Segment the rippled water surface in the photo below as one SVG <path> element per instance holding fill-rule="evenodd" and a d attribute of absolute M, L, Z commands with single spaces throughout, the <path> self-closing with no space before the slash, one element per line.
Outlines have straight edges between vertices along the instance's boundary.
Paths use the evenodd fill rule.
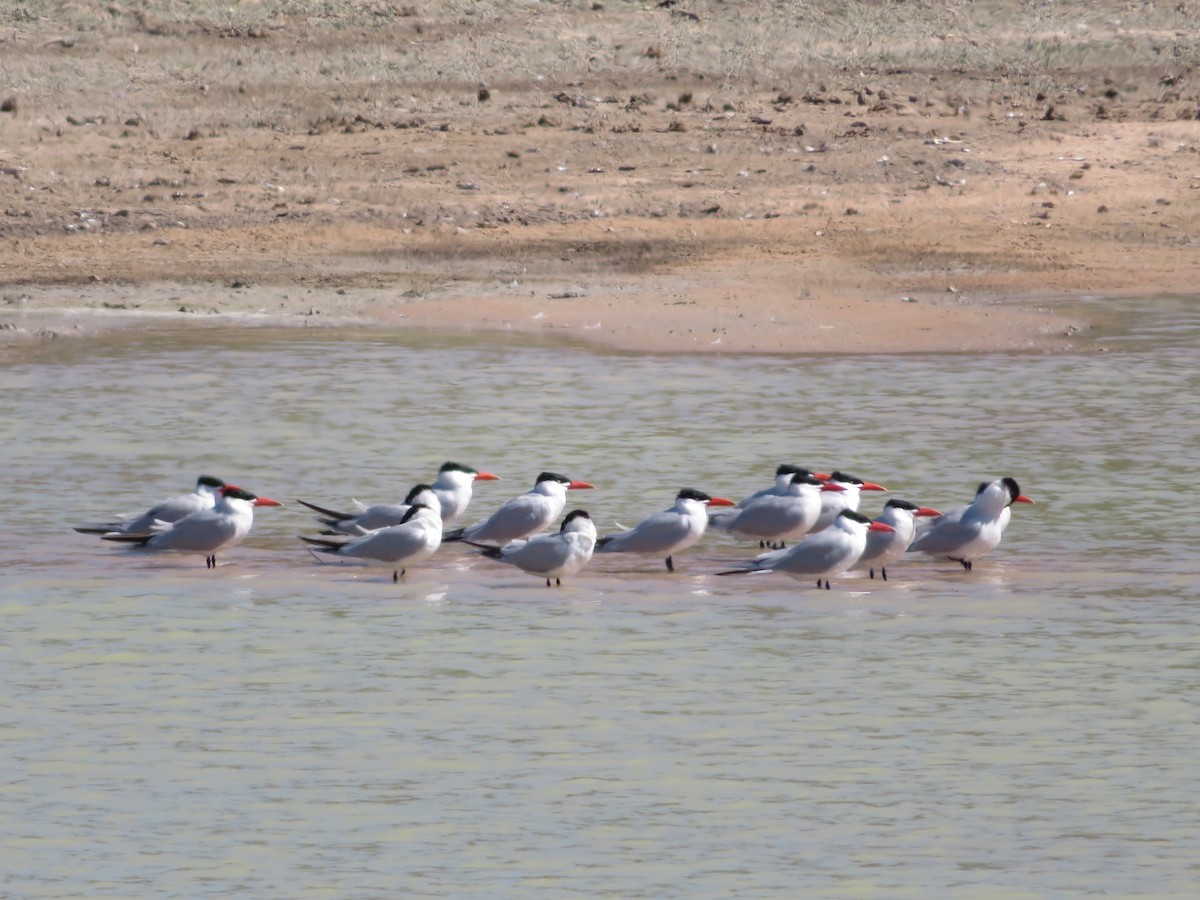
<path fill-rule="evenodd" d="M 1198 529 L 1190 492 L 1200 480 L 1200 319 L 1195 302 L 1173 301 L 1100 334 L 1106 353 L 922 357 L 706 358 L 626 355 L 492 337 L 307 330 L 163 330 L 47 344 L 0 361 L 5 484 L 0 674 L 3 678 L 0 892 L 7 896 L 331 896 L 648 897 L 1193 895 L 1200 878 Z M 737 498 L 768 483 L 778 462 L 850 470 L 930 506 L 967 502 L 979 481 L 1012 474 L 1039 505 L 1019 508 L 1000 548 L 970 573 L 916 558 L 895 563 L 888 583 L 850 576 L 825 592 L 784 578 L 716 579 L 711 573 L 753 551 L 715 535 L 677 556 L 674 576 L 658 561 L 606 556 L 559 589 L 449 546 L 396 586 L 383 570 L 318 564 L 294 538 L 315 524 L 291 499 L 395 501 L 449 458 L 502 474 L 477 490 L 472 510 L 484 515 L 548 468 L 598 485 L 576 500 L 606 529 L 667 506 L 682 485 Z M 70 531 L 71 524 L 136 511 L 188 487 L 204 471 L 289 503 L 260 512 L 252 536 L 210 573 L 199 559 L 138 555 Z M 887 495 L 866 496 L 862 510 L 875 514 Z"/>

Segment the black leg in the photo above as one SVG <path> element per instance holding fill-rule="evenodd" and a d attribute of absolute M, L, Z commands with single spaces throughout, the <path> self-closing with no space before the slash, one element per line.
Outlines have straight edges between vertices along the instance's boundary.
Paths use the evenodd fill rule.
<path fill-rule="evenodd" d="M 881 567 L 881 572 L 883 580 L 886 581 L 888 580 L 887 572 L 886 571 L 886 567 Z"/>
<path fill-rule="evenodd" d="M 874 569 L 872 566 L 869 570 L 869 577 L 872 579 L 876 578 L 875 577 Z"/>
<path fill-rule="evenodd" d="M 831 587 L 830 582 L 828 578 L 826 578 L 825 581 L 825 589 L 830 591 Z"/>
<path fill-rule="evenodd" d="M 760 540 L 759 543 L 759 547 L 760 549 L 764 549 L 768 546 L 766 541 L 764 540 Z"/>
<path fill-rule="evenodd" d="M 666 567 L 669 572 L 673 572 L 674 570 L 673 561 L 670 555 L 666 559 Z"/>
<path fill-rule="evenodd" d="M 546 586 L 547 588 L 551 587 L 551 581 L 547 576 L 546 582 Z"/>
<path fill-rule="evenodd" d="M 561 586 L 561 582 L 560 578 L 556 577 L 555 582 L 556 586 Z"/>
<path fill-rule="evenodd" d="M 963 568 L 967 571 L 972 571 L 972 563 L 970 560 L 955 558 L 951 558 L 952 560 L 960 562 Z"/>

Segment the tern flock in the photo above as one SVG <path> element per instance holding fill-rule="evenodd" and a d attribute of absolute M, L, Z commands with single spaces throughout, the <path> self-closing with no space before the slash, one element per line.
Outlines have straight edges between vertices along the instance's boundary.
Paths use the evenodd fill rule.
<path fill-rule="evenodd" d="M 844 472 L 818 473 L 791 464 L 777 466 L 774 483 L 736 503 L 692 488 L 680 489 L 671 506 L 632 525 L 601 536 L 587 510 L 573 508 L 552 531 L 566 507 L 568 491 L 594 489 L 592 484 L 552 472 L 541 472 L 530 490 L 504 502 L 490 516 L 463 527 L 455 527 L 469 506 L 476 482 L 500 480 L 497 475 L 448 461 L 431 484 L 414 485 L 402 503 L 369 505 L 354 501 L 354 510 L 342 511 L 299 499 L 325 528 L 317 535 L 298 537 L 318 560 L 324 555 L 390 568 L 395 581 L 447 543 L 464 543 L 483 557 L 513 566 L 554 585 L 582 570 L 596 554 L 629 553 L 663 559 L 668 571 L 675 571 L 674 556 L 697 543 L 711 529 L 754 544 L 763 552 L 716 576 L 782 574 L 830 588 L 830 578 L 859 568 L 887 580 L 887 567 L 909 552 L 954 561 L 970 572 L 974 561 L 999 545 L 1014 503 L 1033 503 L 1010 476 L 980 484 L 971 503 L 946 513 L 902 499 L 889 499 L 877 519 L 858 513 L 861 492 L 887 489 Z M 253 526 L 254 508 L 283 505 L 208 475 L 199 478 L 192 492 L 161 502 L 134 519 L 76 526 L 75 530 L 143 550 L 202 554 L 208 568 L 216 568 L 217 556 L 244 540 Z"/>

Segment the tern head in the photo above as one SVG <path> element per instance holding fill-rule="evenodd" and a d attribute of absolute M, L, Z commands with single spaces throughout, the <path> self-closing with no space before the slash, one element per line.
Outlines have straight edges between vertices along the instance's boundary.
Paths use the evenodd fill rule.
<path fill-rule="evenodd" d="M 867 531 L 890 532 L 894 532 L 895 528 L 884 523 L 872 521 L 862 514 L 852 510 L 847 509 L 839 513 L 839 519 L 845 520 L 865 527 Z"/>
<path fill-rule="evenodd" d="M 820 486 L 824 484 L 824 481 L 820 479 L 807 470 L 802 469 L 791 474 L 790 484 Z"/>
<path fill-rule="evenodd" d="M 551 472 L 542 472 L 536 479 L 536 485 L 540 485 L 544 483 L 558 483 L 564 485 L 567 490 L 593 489 L 593 485 L 589 483 L 582 481 L 573 480 L 563 475 Z"/>
<path fill-rule="evenodd" d="M 714 497 L 704 492 L 695 489 L 685 488 L 680 490 L 677 495 L 677 499 L 682 500 L 689 500 L 701 503 L 707 506 L 734 506 L 734 502 L 724 498 L 718 497 Z"/>
<path fill-rule="evenodd" d="M 222 479 L 207 475 L 201 475 L 197 480 L 196 486 L 198 490 L 202 488 L 207 488 L 213 491 L 219 491 L 225 487 L 226 483 Z"/>
<path fill-rule="evenodd" d="M 896 498 L 892 498 L 885 504 L 885 508 L 903 509 L 909 512 L 915 517 L 931 517 L 942 516 L 941 512 L 933 508 L 923 507 L 909 501 Z"/>
<path fill-rule="evenodd" d="M 775 471 L 776 476 L 803 474 L 811 474 L 810 471 L 802 467 L 790 464 L 780 464 Z"/>
<path fill-rule="evenodd" d="M 560 528 L 560 533 L 577 532 L 589 533 L 594 536 L 596 531 L 595 527 L 588 512 L 582 509 L 574 509 L 564 519 Z"/>
<path fill-rule="evenodd" d="M 828 477 L 828 481 L 849 485 L 856 485 L 860 490 L 873 491 L 886 491 L 886 488 L 876 483 L 865 481 L 851 474 L 835 470 Z"/>
<path fill-rule="evenodd" d="M 279 501 L 266 497 L 260 497 L 250 492 L 240 488 L 232 486 L 226 486 L 222 491 L 222 497 L 225 499 L 245 502 L 255 507 L 273 506 L 278 507 L 283 505 Z"/>
<path fill-rule="evenodd" d="M 995 481 L 981 483 L 976 492 L 977 501 L 985 492 L 994 487 L 997 492 L 997 499 L 1004 498 L 1003 506 L 1007 507 L 1016 502 L 1028 503 L 1033 504 L 1033 500 L 1021 494 L 1019 486 L 1016 480 L 1010 477 L 1004 477 Z"/>
<path fill-rule="evenodd" d="M 433 489 L 432 485 L 421 484 L 419 485 L 414 485 L 407 495 L 404 499 L 404 503 L 411 505 L 418 502 L 418 498 L 426 491 L 433 493 Z"/>
<path fill-rule="evenodd" d="M 568 526 L 580 519 L 590 519 L 590 515 L 586 510 L 580 509 L 574 509 L 564 519 L 560 530 L 566 530 Z"/>
<path fill-rule="evenodd" d="M 1000 480 L 1007 491 L 1010 498 L 1008 505 L 1018 502 L 1031 504 L 1035 502 L 1021 493 L 1018 483 L 1014 478 L 1009 477 L 1005 477 Z"/>
<path fill-rule="evenodd" d="M 451 461 L 446 461 L 439 469 L 439 475 L 450 475 L 457 474 L 465 477 L 465 480 L 500 480 L 499 477 L 491 473 L 479 471 L 469 466 L 464 465 Z"/>

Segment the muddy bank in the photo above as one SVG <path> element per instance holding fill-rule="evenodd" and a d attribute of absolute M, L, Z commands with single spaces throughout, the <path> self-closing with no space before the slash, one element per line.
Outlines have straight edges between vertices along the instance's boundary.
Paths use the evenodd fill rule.
<path fill-rule="evenodd" d="M 685 280 L 658 279 L 654 294 L 644 284 L 578 283 L 536 290 L 500 286 L 485 296 L 466 290 L 432 300 L 398 296 L 373 287 L 280 286 L 170 285 L 35 287 L 7 295 L 0 313 L 0 345 L 15 351 L 29 343 L 62 338 L 81 338 L 118 329 L 279 326 L 296 327 L 360 326 L 516 333 L 576 340 L 621 350 L 655 352 L 885 353 L 1020 350 L 1045 351 L 1069 346 L 1090 327 L 1086 319 L 1056 300 L 958 305 L 955 297 L 922 303 L 914 299 L 816 304 L 776 309 L 709 306 Z"/>
<path fill-rule="evenodd" d="M 71 6 L 54 17 L 10 16 L 2 47 L 15 85 L 0 110 L 0 323 L 8 340 L 134 323 L 153 312 L 183 323 L 221 314 L 245 321 L 354 322 L 558 333 L 625 349 L 728 352 L 963 351 L 1058 347 L 1088 323 L 1049 312 L 1037 297 L 1193 293 L 1200 259 L 1200 95 L 1192 82 L 1196 35 L 1164 9 L 1132 33 L 1113 9 L 1065 2 L 1050 20 L 1006 4 L 975 4 L 943 22 L 945 10 L 908 8 L 901 22 L 871 3 L 745 13 L 701 1 L 686 11 L 614 3 L 580 8 L 496 2 L 465 13 L 438 5 L 329 11 L 329 5 L 292 4 L 293 13 L 202 4 L 156 13 Z M 988 28 L 987 52 L 970 34 Z"/>

